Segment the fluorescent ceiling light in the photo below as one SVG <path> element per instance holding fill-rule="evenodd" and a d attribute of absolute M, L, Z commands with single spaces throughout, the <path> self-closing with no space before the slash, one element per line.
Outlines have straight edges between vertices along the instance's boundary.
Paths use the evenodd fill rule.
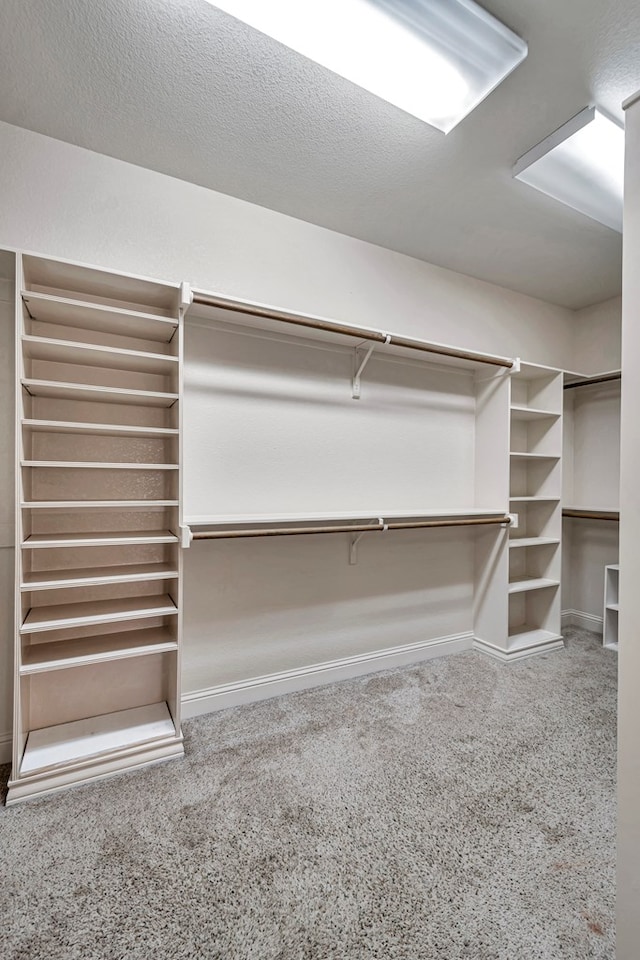
<path fill-rule="evenodd" d="M 527 56 L 527 44 L 472 0 L 211 0 L 215 6 L 336 73 L 446 133 L 478 105 Z"/>
<path fill-rule="evenodd" d="M 617 231 L 622 232 L 624 163 L 624 130 L 592 106 L 582 111 L 522 157 L 513 168 L 513 176 Z"/>

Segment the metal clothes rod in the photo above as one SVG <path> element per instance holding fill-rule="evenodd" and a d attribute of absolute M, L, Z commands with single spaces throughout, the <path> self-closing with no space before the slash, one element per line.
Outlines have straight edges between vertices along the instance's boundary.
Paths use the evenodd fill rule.
<path fill-rule="evenodd" d="M 512 359 L 459 350 L 454 348 L 365 328 L 355 327 L 315 317 L 295 314 L 254 303 L 229 299 L 217 295 L 193 291 L 193 303 L 252 316 L 356 338 L 429 353 L 512 369 L 516 365 Z"/>
<path fill-rule="evenodd" d="M 617 371 L 610 373 L 574 381 L 564 384 L 564 390 L 595 384 L 612 381 L 621 380 L 621 371 Z"/>
<path fill-rule="evenodd" d="M 566 518 L 579 518 L 586 519 L 605 520 L 615 522 L 619 522 L 619 511 L 608 511 L 586 510 L 563 509 L 562 516 Z"/>
<path fill-rule="evenodd" d="M 503 516 L 429 520 L 425 521 L 400 521 L 385 523 L 319 526 L 311 527 L 283 527 L 205 531 L 192 531 L 192 540 L 221 539 L 231 539 L 251 537 L 263 537 L 344 533 L 357 533 L 396 530 L 498 524 L 507 525 L 512 521 L 508 515 Z"/>

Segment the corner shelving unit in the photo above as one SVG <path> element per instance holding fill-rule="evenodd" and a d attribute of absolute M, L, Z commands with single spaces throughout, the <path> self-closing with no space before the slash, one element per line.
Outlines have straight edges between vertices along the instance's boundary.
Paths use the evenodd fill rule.
<path fill-rule="evenodd" d="M 619 603 L 619 564 L 605 566 L 604 591 L 603 632 L 603 647 L 618 652 L 618 625 Z"/>
<path fill-rule="evenodd" d="M 18 261 L 16 348 L 16 621 L 14 752 L 8 803 L 183 754 L 180 724 L 180 659 L 182 604 L 182 563 L 180 545 L 182 343 L 185 296 L 181 287 L 24 254 Z"/>

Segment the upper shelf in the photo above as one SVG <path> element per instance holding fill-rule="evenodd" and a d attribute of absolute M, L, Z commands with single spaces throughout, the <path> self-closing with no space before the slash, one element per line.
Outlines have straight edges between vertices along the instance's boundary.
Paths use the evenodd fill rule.
<path fill-rule="evenodd" d="M 48 361 L 56 363 L 67 363 L 111 369 L 162 374 L 178 369 L 179 358 L 173 355 L 157 354 L 134 350 L 96 345 L 29 335 L 23 335 L 22 340 L 24 356 L 36 360 Z"/>
<path fill-rule="evenodd" d="M 93 330 L 117 335 L 162 342 L 170 342 L 178 326 L 178 318 L 170 318 L 139 311 L 47 294 L 23 290 L 22 297 L 30 315 L 35 320 L 73 328 Z"/>
<path fill-rule="evenodd" d="M 486 516 L 504 516 L 507 511 L 499 508 L 487 509 L 473 507 L 464 509 L 460 508 L 429 510 L 422 508 L 411 510 L 389 510 L 385 509 L 369 511 L 342 511 L 315 513 L 259 514 L 196 515 L 184 518 L 184 524 L 192 527 L 203 526 L 225 526 L 234 527 L 258 524 L 290 524 L 319 523 L 337 521 L 375 521 L 382 517 L 386 520 L 419 518 L 424 520 L 451 518 L 476 518 Z"/>

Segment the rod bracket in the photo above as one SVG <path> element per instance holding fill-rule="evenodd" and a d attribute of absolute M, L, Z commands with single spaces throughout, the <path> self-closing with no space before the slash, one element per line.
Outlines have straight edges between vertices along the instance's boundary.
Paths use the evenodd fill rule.
<path fill-rule="evenodd" d="M 185 549 L 189 548 L 193 539 L 193 535 L 190 526 L 184 524 L 180 524 L 180 544 L 181 548 Z"/>
<path fill-rule="evenodd" d="M 368 531 L 364 531 L 352 538 L 350 543 L 349 562 L 350 565 L 356 565 L 358 561 L 358 544 Z M 381 517 L 377 519 L 379 531 L 384 531 L 388 530 L 388 524 L 384 523 L 384 518 Z"/>
<path fill-rule="evenodd" d="M 358 400 L 361 395 L 361 377 L 370 359 L 377 344 L 374 342 L 365 348 L 357 347 L 354 350 L 354 373 L 352 383 L 352 398 Z M 391 336 L 387 334 L 382 334 L 384 337 L 384 345 L 388 345 L 391 340 Z"/>
<path fill-rule="evenodd" d="M 519 374 L 521 371 L 521 358 L 518 357 L 513 359 L 512 365 L 510 369 L 510 374 Z"/>

